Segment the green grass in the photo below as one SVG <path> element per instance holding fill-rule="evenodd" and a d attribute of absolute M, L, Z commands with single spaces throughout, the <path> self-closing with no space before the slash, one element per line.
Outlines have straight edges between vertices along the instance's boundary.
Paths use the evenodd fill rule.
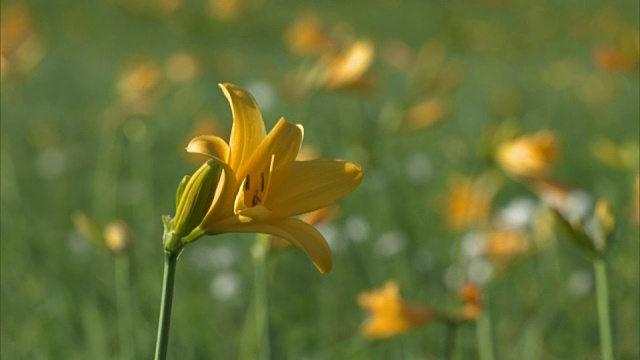
<path fill-rule="evenodd" d="M 115 219 L 124 219 L 134 230 L 130 269 L 134 359 L 147 359 L 153 355 L 162 275 L 161 214 L 173 214 L 176 185 L 199 166 L 183 152 L 196 119 L 207 113 L 216 117 L 222 134 L 229 134 L 232 114 L 216 83 L 230 82 L 250 88 L 258 82 L 268 84 L 276 96 L 273 105 L 262 109 L 269 130 L 281 116 L 305 126 L 305 143 L 318 147 L 324 157 L 345 158 L 362 164 L 366 178 L 360 188 L 340 202 L 342 216 L 331 224 L 338 233 L 333 272 L 322 276 L 298 250 L 269 256 L 269 329 L 272 359 L 435 359 L 443 357 L 446 327 L 437 323 L 382 342 L 361 337 L 359 327 L 365 315 L 356 302 L 359 293 L 382 285 L 387 279 L 398 279 L 404 298 L 444 309 L 456 309 L 460 301 L 444 280 L 459 263 L 464 232 L 447 229 L 441 206 L 451 174 L 475 176 L 492 166 L 486 155 L 484 137 L 497 126 L 509 121 L 526 133 L 550 128 L 560 138 L 561 156 L 551 176 L 611 202 L 618 221 L 616 236 L 607 257 L 615 358 L 639 358 L 640 247 L 638 225 L 629 219 L 638 160 L 625 169 L 613 169 L 597 161 L 589 145 L 602 136 L 621 144 L 639 145 L 639 69 L 611 73 L 597 66 L 592 53 L 598 46 L 616 43 L 621 25 L 638 30 L 638 1 L 617 1 L 605 8 L 598 2 L 478 1 L 329 2 L 253 1 L 237 20 L 223 21 L 207 17 L 205 1 L 186 1 L 167 17 L 154 14 L 154 0 L 137 0 L 143 11 L 132 12 L 107 2 L 33 1 L 2 1 L 4 27 L 6 7 L 18 3 L 25 6 L 45 52 L 40 62 L 25 75 L 10 69 L 1 82 L 1 339 L 0 357 L 8 359 L 120 359 L 119 314 L 114 280 L 117 261 L 110 252 L 79 235 L 71 220 L 75 210 L 88 213 L 100 227 Z M 569 283 L 594 279 L 590 262 L 560 232 L 553 246 L 539 250 L 491 279 L 483 288 L 498 359 L 598 359 L 600 354 L 594 286 L 572 296 Z M 250 251 L 254 236 L 229 234 L 202 239 L 187 248 L 178 264 L 168 358 L 185 359 L 238 359 L 252 343 L 253 268 Z M 282 37 L 296 16 L 313 10 L 329 30 L 337 26 L 376 44 L 374 88 L 365 92 L 316 90 L 298 99 L 287 94 L 286 73 L 314 60 L 290 54 Z M 408 70 L 396 70 L 383 60 L 382 49 L 391 41 L 402 41 L 413 53 L 434 39 L 445 45 L 446 57 L 442 66 L 454 66 L 462 75 L 460 85 L 447 94 L 452 110 L 436 127 L 412 132 L 398 131 L 391 125 L 403 111 L 432 94 L 429 71 L 416 66 Z M 126 67 L 138 61 L 156 62 L 162 74 L 168 57 L 178 51 L 190 51 L 200 64 L 197 78 L 179 85 L 162 77 L 150 95 L 156 106 L 148 115 L 112 116 L 119 98 L 115 87 Z M 462 359 L 479 357 L 474 324 L 458 330 L 456 357 Z M 513 199 L 524 196 L 536 200 L 524 187 L 501 175 L 504 183 L 492 206 L 496 213 Z M 404 169 L 414 155 L 429 157 L 433 174 L 419 183 L 411 180 Z M 390 256 L 380 255 L 380 235 L 398 230 L 406 239 L 399 251 Z M 212 285 L 226 282 L 240 286 L 230 298 L 212 296 Z M 557 64 L 567 64 L 573 76 L 567 86 L 552 86 L 558 80 Z M 360 218 L 368 223 L 368 231 L 361 241 L 351 240 L 350 231 Z M 495 97 L 503 90 L 515 96 L 505 109 Z M 619 17 L 598 26 L 607 10 Z M 414 266 L 418 256 L 429 260 L 426 266 Z"/>

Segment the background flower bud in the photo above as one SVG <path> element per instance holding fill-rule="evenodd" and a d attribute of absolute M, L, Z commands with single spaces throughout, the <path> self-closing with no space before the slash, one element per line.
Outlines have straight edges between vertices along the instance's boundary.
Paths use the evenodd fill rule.
<path fill-rule="evenodd" d="M 125 222 L 121 220 L 115 220 L 105 226 L 103 234 L 106 246 L 115 254 L 126 254 L 130 249 L 133 237 L 133 232 L 130 226 Z"/>

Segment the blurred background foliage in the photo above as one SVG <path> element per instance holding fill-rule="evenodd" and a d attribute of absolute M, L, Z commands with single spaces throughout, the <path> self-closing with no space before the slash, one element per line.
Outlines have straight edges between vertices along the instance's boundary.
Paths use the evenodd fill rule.
<path fill-rule="evenodd" d="M 598 359 L 598 328 L 590 264 L 544 214 L 544 190 L 521 181 L 495 160 L 500 145 L 516 136 L 547 131 L 555 151 L 544 165 L 544 179 L 567 185 L 551 187 L 571 202 L 562 189 L 579 189 L 578 205 L 602 198 L 609 200 L 618 225 L 608 255 L 615 352 L 620 359 L 639 358 L 638 136 L 639 132 L 638 33 L 639 2 L 489 0 L 467 1 L 343 1 L 192 0 L 2 1 L 1 23 L 1 342 L 0 356 L 9 359 L 75 359 L 150 358 L 154 347 L 162 268 L 160 215 L 173 213 L 175 189 L 182 176 L 194 172 L 200 159 L 190 158 L 183 149 L 192 136 L 203 134 L 229 135 L 232 115 L 216 83 L 229 81 L 247 88 L 259 101 L 268 129 L 282 116 L 305 126 L 305 154 L 346 159 L 362 164 L 366 179 L 357 191 L 340 202 L 339 212 L 319 226 L 334 250 L 334 270 L 322 277 L 299 251 L 273 251 L 269 259 L 269 311 L 271 354 L 274 359 L 433 359 L 442 357 L 446 328 L 438 323 L 388 339 L 368 340 L 359 331 L 365 312 L 358 307 L 357 295 L 395 279 L 405 299 L 453 312 L 462 305 L 457 293 L 467 281 L 481 286 L 484 308 L 491 324 L 498 359 Z M 252 358 L 252 236 L 229 235 L 203 239 L 186 249 L 178 266 L 170 355 L 177 359 Z M 478 351 L 473 323 L 458 331 L 456 355 L 475 359 Z"/>

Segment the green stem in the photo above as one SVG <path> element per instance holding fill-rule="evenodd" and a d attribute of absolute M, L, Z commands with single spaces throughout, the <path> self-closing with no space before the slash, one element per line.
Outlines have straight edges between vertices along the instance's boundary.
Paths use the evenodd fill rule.
<path fill-rule="evenodd" d="M 114 279 L 115 285 L 118 326 L 120 347 L 120 359 L 134 359 L 133 349 L 134 347 L 133 314 L 131 304 L 130 279 L 130 264 L 128 254 L 115 256 L 114 273 Z"/>
<path fill-rule="evenodd" d="M 609 308 L 608 279 L 607 281 L 606 264 L 603 258 L 597 258 L 593 262 L 595 277 L 596 295 L 600 336 L 601 354 L 602 360 L 614 360 L 613 352 L 610 309 Z"/>
<path fill-rule="evenodd" d="M 170 323 L 173 295 L 175 274 L 178 252 L 173 253 L 165 253 L 164 264 L 164 272 L 160 311 L 157 338 L 155 360 L 166 360 L 169 335 Z"/>
<path fill-rule="evenodd" d="M 444 354 L 443 358 L 448 360 L 453 358 L 454 352 L 456 345 L 456 335 L 457 337 L 458 324 L 453 322 L 448 322 L 450 323 L 446 323 L 446 331 L 444 349 Z"/>
<path fill-rule="evenodd" d="M 476 334 L 479 350 L 479 360 L 493 360 L 495 357 L 493 343 L 491 320 L 489 314 L 485 311 L 478 319 L 476 325 Z"/>
<path fill-rule="evenodd" d="M 252 249 L 252 254 L 254 265 L 254 289 L 256 338 L 257 352 L 256 359 L 270 360 L 270 348 L 268 310 L 268 271 L 266 262 L 269 248 L 269 243 L 268 236 L 263 234 L 257 234 L 255 243 Z"/>

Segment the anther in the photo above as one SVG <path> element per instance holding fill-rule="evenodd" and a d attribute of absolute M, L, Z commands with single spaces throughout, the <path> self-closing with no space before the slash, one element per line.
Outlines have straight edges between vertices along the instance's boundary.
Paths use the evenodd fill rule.
<path fill-rule="evenodd" d="M 252 198 L 252 206 L 255 206 L 261 203 L 261 200 L 258 194 L 258 191 L 256 190 Z"/>
<path fill-rule="evenodd" d="M 245 182 L 245 191 L 248 191 L 250 188 L 250 175 L 247 175 Z"/>

